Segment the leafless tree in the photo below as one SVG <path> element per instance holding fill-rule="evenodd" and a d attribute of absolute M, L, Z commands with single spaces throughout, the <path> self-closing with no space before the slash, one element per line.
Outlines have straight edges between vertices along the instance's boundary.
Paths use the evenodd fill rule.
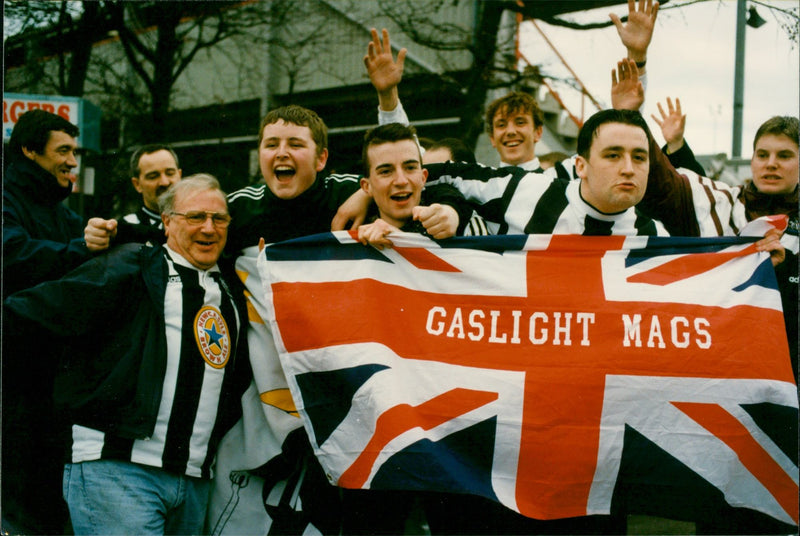
<path fill-rule="evenodd" d="M 110 29 L 104 2 L 70 2 L 63 0 L 56 2 L 32 2 L 13 0 L 4 4 L 4 16 L 12 21 L 11 27 L 16 43 L 28 46 L 6 47 L 6 54 L 22 52 L 25 56 L 23 66 L 25 74 L 23 83 L 42 87 L 57 94 L 79 97 L 83 95 L 93 45 L 105 36 Z M 39 59 L 55 55 L 57 68 L 53 71 L 48 71 Z M 6 57 L 6 69 L 17 62 L 10 62 Z"/>

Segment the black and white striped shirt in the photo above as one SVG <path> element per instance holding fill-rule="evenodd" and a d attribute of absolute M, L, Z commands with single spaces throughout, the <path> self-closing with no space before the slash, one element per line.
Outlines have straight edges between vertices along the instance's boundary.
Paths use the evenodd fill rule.
<path fill-rule="evenodd" d="M 198 270 L 181 256 L 165 246 L 168 270 L 164 307 L 167 348 L 167 362 L 157 419 L 153 435 L 146 439 L 131 439 L 116 437 L 97 430 L 77 425 L 73 425 L 72 463 L 102 459 L 120 459 L 195 477 L 209 478 L 216 445 L 224 432 L 220 418 L 221 395 L 224 385 L 233 380 L 229 361 L 238 342 L 240 321 L 230 291 L 222 280 L 216 267 L 206 271 Z"/>
<path fill-rule="evenodd" d="M 469 201 L 477 204 L 477 212 L 486 219 L 490 230 L 494 234 L 574 234 L 604 236 L 611 235 L 668 235 L 662 224 L 639 213 L 633 207 L 619 213 L 610 214 L 602 213 L 583 200 L 580 193 L 580 180 L 557 178 L 541 173 L 530 172 L 518 167 L 491 168 L 480 165 L 448 163 L 425 165 L 429 172 L 427 184 L 432 185 L 443 182 L 455 185 Z"/>

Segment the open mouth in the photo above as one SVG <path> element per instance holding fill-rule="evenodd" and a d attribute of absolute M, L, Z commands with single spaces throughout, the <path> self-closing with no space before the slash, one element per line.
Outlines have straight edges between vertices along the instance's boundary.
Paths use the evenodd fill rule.
<path fill-rule="evenodd" d="M 390 196 L 392 200 L 400 202 L 406 201 L 406 200 L 410 199 L 412 194 L 409 192 L 405 193 L 400 193 Z"/>
<path fill-rule="evenodd" d="M 504 146 L 509 147 L 514 147 L 518 146 L 522 143 L 521 140 L 512 140 L 504 142 Z"/>
<path fill-rule="evenodd" d="M 285 180 L 289 179 L 295 175 L 295 169 L 289 166 L 279 166 L 274 169 L 275 176 L 279 180 Z"/>

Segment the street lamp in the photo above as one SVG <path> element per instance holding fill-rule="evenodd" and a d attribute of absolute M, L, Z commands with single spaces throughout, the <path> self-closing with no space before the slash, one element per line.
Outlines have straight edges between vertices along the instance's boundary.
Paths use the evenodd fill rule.
<path fill-rule="evenodd" d="M 733 132 L 731 158 L 741 157 L 743 104 L 744 96 L 744 70 L 745 48 L 745 25 L 755 28 L 763 26 L 766 22 L 757 12 L 755 6 L 750 6 L 749 13 L 746 9 L 746 0 L 737 0 L 737 17 L 735 63 L 733 115 Z"/>

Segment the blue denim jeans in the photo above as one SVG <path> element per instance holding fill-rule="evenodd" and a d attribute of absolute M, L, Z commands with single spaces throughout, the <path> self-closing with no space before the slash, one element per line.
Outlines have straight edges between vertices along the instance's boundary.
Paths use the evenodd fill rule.
<path fill-rule="evenodd" d="M 99 460 L 65 465 L 63 480 L 63 494 L 68 505 L 75 535 L 120 534 L 136 535 L 155 534 L 173 534 L 177 535 L 202 534 L 210 488 L 210 481 L 166 472 L 160 469 L 117 460 Z"/>

